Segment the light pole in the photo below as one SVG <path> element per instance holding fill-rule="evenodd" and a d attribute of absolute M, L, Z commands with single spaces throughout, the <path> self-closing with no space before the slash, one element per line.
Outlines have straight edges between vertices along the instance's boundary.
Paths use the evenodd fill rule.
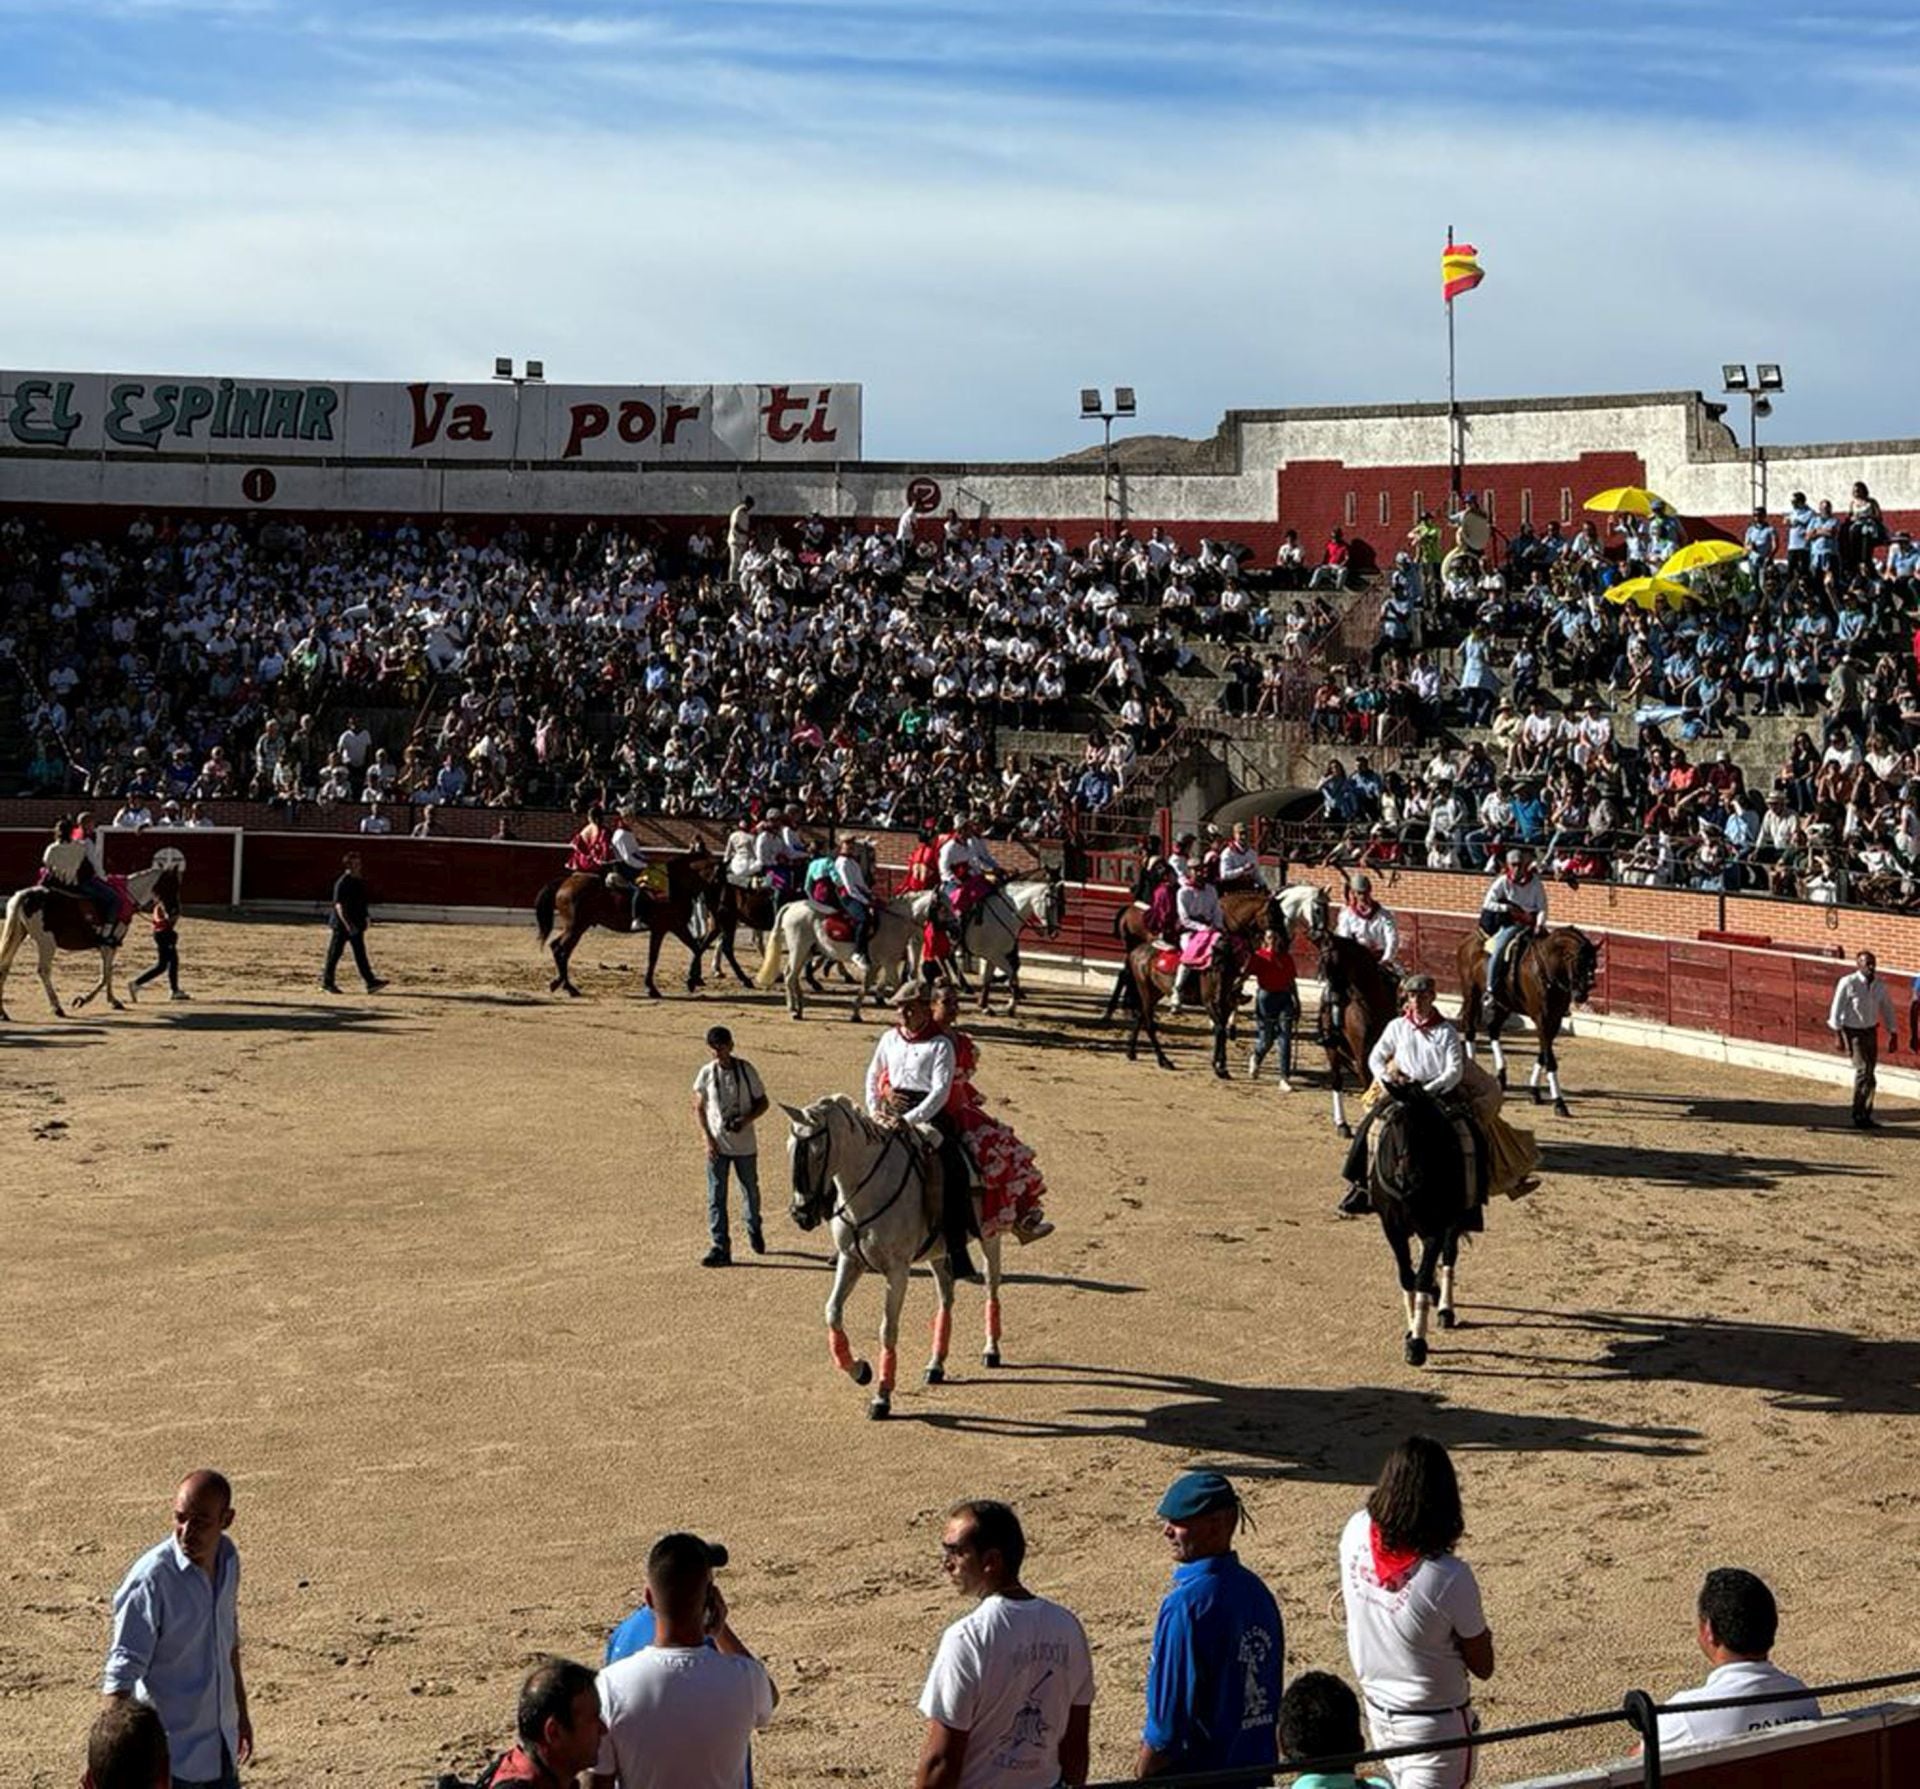
<path fill-rule="evenodd" d="M 1081 388 L 1080 413 L 1083 420 L 1101 419 L 1103 427 L 1103 533 L 1111 535 L 1115 503 L 1112 460 L 1112 423 L 1117 418 L 1133 418 L 1136 414 L 1135 389 L 1129 386 L 1113 387 L 1111 408 L 1100 388 Z"/>
<path fill-rule="evenodd" d="M 1756 363 L 1751 379 L 1744 363 L 1725 363 L 1722 367 L 1724 392 L 1729 395 L 1746 397 L 1749 410 L 1750 508 L 1765 510 L 1767 503 L 1767 482 L 1765 464 L 1758 441 L 1758 421 L 1772 413 L 1772 395 L 1784 391 L 1782 368 L 1776 363 Z"/>
<path fill-rule="evenodd" d="M 509 478 L 517 461 L 520 435 L 521 387 L 528 383 L 542 384 L 545 378 L 543 360 L 526 360 L 523 373 L 515 374 L 512 356 L 495 357 L 493 377 L 498 382 L 511 383 L 515 388 L 515 407 L 509 459 Z"/>

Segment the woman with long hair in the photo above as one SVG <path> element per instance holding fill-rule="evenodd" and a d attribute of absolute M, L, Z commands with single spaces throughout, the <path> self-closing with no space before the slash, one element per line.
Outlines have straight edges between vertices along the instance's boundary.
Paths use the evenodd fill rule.
<path fill-rule="evenodd" d="M 1472 1569 L 1454 1552 L 1465 1528 L 1458 1480 L 1446 1449 L 1432 1439 L 1413 1435 L 1390 1453 L 1366 1505 L 1349 1520 L 1340 1540 L 1341 1576 L 1350 1659 L 1367 1707 L 1372 1744 L 1379 1748 L 1469 1737 L 1476 1728 L 1469 1678 L 1487 1679 L 1494 1670 L 1494 1645 Z M 1389 1766 L 1397 1789 L 1462 1789 L 1472 1775 L 1473 1748 L 1394 1758 Z"/>

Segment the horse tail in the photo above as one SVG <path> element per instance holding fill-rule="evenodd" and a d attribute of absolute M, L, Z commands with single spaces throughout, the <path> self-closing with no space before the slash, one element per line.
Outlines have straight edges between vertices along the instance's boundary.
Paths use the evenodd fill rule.
<path fill-rule="evenodd" d="M 785 951 L 784 927 L 780 922 L 780 915 L 776 914 L 774 922 L 765 937 L 762 963 L 754 979 L 754 985 L 763 991 L 772 989 L 779 979 L 783 966 Z"/>
<path fill-rule="evenodd" d="M 27 937 L 26 914 L 36 903 L 36 890 L 23 890 L 5 903 L 4 920 L 0 922 L 0 970 L 10 964 Z"/>
<path fill-rule="evenodd" d="M 544 886 L 537 895 L 534 908 L 539 944 L 545 946 L 553 927 L 558 892 L 563 880 L 556 880 Z"/>

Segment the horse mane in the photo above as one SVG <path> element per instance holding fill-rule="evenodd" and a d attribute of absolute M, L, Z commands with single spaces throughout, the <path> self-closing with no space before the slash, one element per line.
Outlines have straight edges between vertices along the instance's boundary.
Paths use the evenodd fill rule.
<path fill-rule="evenodd" d="M 802 1116 L 810 1125 L 822 1122 L 831 1122 L 836 1116 L 844 1123 L 851 1126 L 866 1140 L 874 1142 L 883 1141 L 887 1134 L 865 1110 L 863 1105 L 844 1093 L 836 1092 L 821 1096 L 802 1109 Z"/>

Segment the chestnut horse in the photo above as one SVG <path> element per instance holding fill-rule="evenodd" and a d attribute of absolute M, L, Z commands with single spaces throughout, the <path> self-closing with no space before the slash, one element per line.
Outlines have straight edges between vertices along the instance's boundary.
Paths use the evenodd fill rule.
<path fill-rule="evenodd" d="M 583 936 L 596 925 L 626 935 L 642 929 L 633 923 L 631 895 L 624 889 L 608 888 L 603 873 L 574 872 L 548 883 L 536 896 L 535 912 L 539 941 L 549 946 L 557 972 L 548 989 L 578 997 L 581 992 L 570 977 L 570 958 Z M 644 984 L 649 998 L 661 998 L 654 978 L 662 939 L 671 934 L 689 950 L 688 992 L 701 988 L 701 959 L 706 945 L 693 937 L 690 927 L 696 901 L 705 898 L 710 906 L 721 883 L 721 862 L 697 842 L 687 854 L 666 861 L 666 889 L 649 897 L 643 923 L 650 937 Z"/>
<path fill-rule="evenodd" d="M 1324 913 L 1312 938 L 1319 956 L 1322 996 L 1318 1023 L 1320 1040 L 1327 1056 L 1332 1085 L 1333 1119 L 1340 1136 L 1353 1135 L 1345 1113 L 1344 1084 L 1350 1074 L 1358 1088 L 1366 1088 L 1372 1076 L 1367 1060 L 1394 1013 L 1392 991 L 1376 957 L 1364 945 L 1326 930 Z"/>
<path fill-rule="evenodd" d="M 1507 1086 L 1506 1065 L 1498 1034 L 1515 1012 L 1532 1022 L 1538 1037 L 1538 1055 L 1528 1083 L 1535 1105 L 1543 1102 L 1539 1083 L 1544 1070 L 1556 1115 L 1571 1116 L 1559 1083 L 1556 1042 L 1573 1003 L 1588 1000 L 1597 974 L 1599 946 L 1575 927 L 1562 927 L 1514 943 L 1504 959 L 1496 992 L 1488 996 L 1485 940 L 1477 931 L 1460 941 L 1455 962 L 1462 995 L 1461 1028 L 1469 1053 L 1483 1023 L 1501 1086 Z"/>

